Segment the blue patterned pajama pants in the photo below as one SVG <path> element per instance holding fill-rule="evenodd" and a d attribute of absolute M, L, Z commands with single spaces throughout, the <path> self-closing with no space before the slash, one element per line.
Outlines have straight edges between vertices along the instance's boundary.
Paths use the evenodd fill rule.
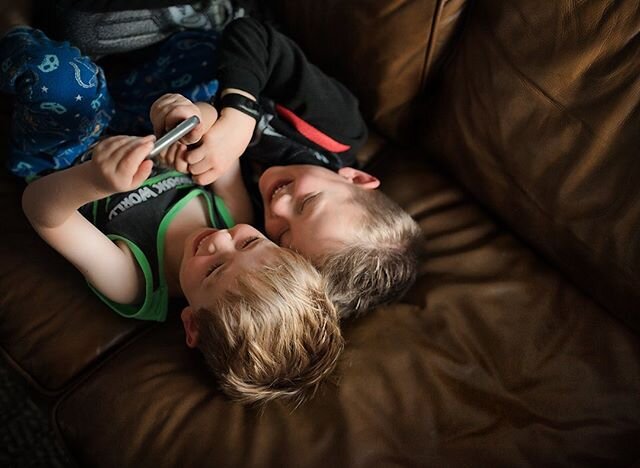
<path fill-rule="evenodd" d="M 209 101 L 217 91 L 218 83 L 214 78 L 216 66 L 216 51 L 219 35 L 209 31 L 186 31 L 177 33 L 154 47 L 144 62 L 112 81 L 100 67 L 68 42 L 51 41 L 42 31 L 25 27 L 12 29 L 0 42 L 0 91 L 15 95 L 10 144 L 7 166 L 12 173 L 29 180 L 52 171 L 69 167 L 103 136 L 116 134 L 143 135 L 153 133 L 149 117 L 149 107 L 159 97 L 167 92 L 183 94 L 193 101 Z"/>

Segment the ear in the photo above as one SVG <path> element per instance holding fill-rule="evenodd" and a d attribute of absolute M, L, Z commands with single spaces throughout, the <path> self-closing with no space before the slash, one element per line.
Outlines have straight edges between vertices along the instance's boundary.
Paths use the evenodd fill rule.
<path fill-rule="evenodd" d="M 181 317 L 185 331 L 186 337 L 186 345 L 190 348 L 194 348 L 198 346 L 199 342 L 199 335 L 197 327 L 193 318 L 193 310 L 190 306 L 186 306 L 181 313 Z"/>
<path fill-rule="evenodd" d="M 363 171 L 350 167 L 344 167 L 338 170 L 338 174 L 348 180 L 352 183 L 366 189 L 375 189 L 379 187 L 380 183 L 379 179 L 372 175 Z"/>

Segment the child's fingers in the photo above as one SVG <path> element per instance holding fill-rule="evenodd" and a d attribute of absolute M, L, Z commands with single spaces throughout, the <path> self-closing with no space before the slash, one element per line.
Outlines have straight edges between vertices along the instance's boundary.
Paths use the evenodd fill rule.
<path fill-rule="evenodd" d="M 118 135 L 116 136 L 109 137 L 99 142 L 93 150 L 94 156 L 104 156 L 105 154 L 109 154 L 131 138 L 130 136 L 124 135 Z"/>
<path fill-rule="evenodd" d="M 166 129 L 167 123 L 166 124 L 167 116 L 173 107 L 168 106 L 163 107 L 159 107 L 155 112 L 150 113 L 150 119 L 154 130 L 154 134 L 159 137 L 165 133 Z"/>
<path fill-rule="evenodd" d="M 198 115 L 200 118 L 200 113 L 197 107 L 191 103 L 186 103 L 184 104 L 177 104 L 172 107 L 167 114 L 165 120 L 165 129 L 167 132 L 183 121 L 194 115 Z"/>
<path fill-rule="evenodd" d="M 129 142 L 125 143 L 122 147 L 117 150 L 115 154 L 118 161 L 115 172 L 129 174 L 133 175 L 138 169 L 140 165 L 148 155 L 152 148 L 155 137 L 151 136 L 148 136 L 143 138 L 136 138 Z"/>
<path fill-rule="evenodd" d="M 214 182 L 220 176 L 219 172 L 214 169 L 211 169 L 203 173 L 192 177 L 195 182 L 200 185 L 208 185 Z"/>
<path fill-rule="evenodd" d="M 186 160 L 186 155 L 189 153 L 186 151 L 182 151 L 182 152 L 176 155 L 175 165 L 175 169 L 180 172 L 185 173 L 185 174 L 189 172 L 189 166 Z"/>
<path fill-rule="evenodd" d="M 204 159 L 194 164 L 189 163 L 189 172 L 193 175 L 198 175 L 202 174 L 207 171 L 216 168 L 212 161 Z"/>
<path fill-rule="evenodd" d="M 166 151 L 163 158 L 165 163 L 168 167 L 175 167 L 176 154 L 177 154 L 176 148 L 176 144 L 172 144 Z"/>
<path fill-rule="evenodd" d="M 174 94 L 168 93 L 161 96 L 153 102 L 150 108 L 150 112 L 153 112 L 163 105 L 165 103 L 170 100 L 174 99 Z"/>
<path fill-rule="evenodd" d="M 194 165 L 206 160 L 207 148 L 203 145 L 198 147 L 190 150 L 186 156 L 186 160 L 190 165 Z"/>
<path fill-rule="evenodd" d="M 165 158 L 166 164 L 170 166 L 175 168 L 175 163 L 177 158 L 179 154 L 187 148 L 181 142 L 176 142 L 169 147 L 166 153 Z"/>
<path fill-rule="evenodd" d="M 184 98 L 180 95 L 174 94 L 165 94 L 155 101 L 150 108 L 150 118 L 155 134 L 159 136 L 165 132 L 165 124 L 166 116 L 181 98 Z"/>
<path fill-rule="evenodd" d="M 159 137 L 162 133 L 162 129 L 164 128 L 164 118 L 156 112 L 157 113 L 150 113 L 150 121 L 151 121 L 154 134 L 155 135 Z"/>
<path fill-rule="evenodd" d="M 136 172 L 132 178 L 132 186 L 137 187 L 141 185 L 149 176 L 153 168 L 153 161 L 149 160 L 143 160 L 139 166 Z"/>
<path fill-rule="evenodd" d="M 173 105 L 181 99 L 185 99 L 181 95 L 175 94 L 169 93 L 171 94 L 166 94 L 157 99 L 151 106 L 150 113 L 158 112 L 169 107 Z"/>
<path fill-rule="evenodd" d="M 193 106 L 187 118 L 197 115 L 200 119 L 200 123 L 197 124 L 190 132 L 179 140 L 186 145 L 193 145 L 200 142 L 205 133 L 205 130 L 200 113 L 198 111 L 197 107 Z"/>

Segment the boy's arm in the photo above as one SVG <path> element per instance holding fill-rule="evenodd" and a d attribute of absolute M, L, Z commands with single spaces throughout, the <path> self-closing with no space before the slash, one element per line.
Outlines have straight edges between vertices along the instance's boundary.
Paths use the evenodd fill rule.
<path fill-rule="evenodd" d="M 347 152 L 349 157 L 353 157 L 366 140 L 367 129 L 358 108 L 358 101 L 348 89 L 338 81 L 328 76 L 317 67 L 309 63 L 301 49 L 291 40 L 270 26 L 249 18 L 241 18 L 230 23 L 225 30 L 220 49 L 220 60 L 218 70 L 218 78 L 222 89 L 235 88 L 243 90 L 254 96 L 265 96 L 282 105 L 322 132 L 350 148 Z"/>
<path fill-rule="evenodd" d="M 28 185 L 22 197 L 23 210 L 34 228 L 43 239 L 75 266 L 96 289 L 115 302 L 126 304 L 137 302 L 143 289 L 137 266 L 128 250 L 122 250 L 77 211 L 84 204 L 108 196 L 129 186 L 137 186 L 148 176 L 152 163 L 143 160 L 152 147 L 152 139 L 139 139 L 135 141 L 114 137 L 120 143 L 111 147 L 98 145 L 94 152 L 107 151 L 115 157 L 126 156 L 110 162 L 106 170 L 113 170 L 113 174 L 119 176 L 127 171 L 132 177 L 117 188 L 105 175 L 98 163 L 91 161 L 40 178 Z"/>
<path fill-rule="evenodd" d="M 244 223 L 249 224 L 253 224 L 254 220 L 252 204 L 247 190 L 242 177 L 240 162 L 236 159 L 227 170 L 226 172 L 210 185 L 213 192 L 223 200 L 233 219 L 236 224 Z"/>
<path fill-rule="evenodd" d="M 183 172 L 189 172 L 196 183 L 203 185 L 209 185 L 225 174 L 231 168 L 238 163 L 239 158 L 245 151 L 251 139 L 256 123 L 255 119 L 232 107 L 225 107 L 220 113 L 219 117 L 210 129 L 200 138 L 198 146 L 183 152 L 175 158 L 175 168 Z M 198 107 L 214 109 L 209 103 L 195 103 Z M 245 93 L 248 98 L 254 100 L 251 96 Z"/>

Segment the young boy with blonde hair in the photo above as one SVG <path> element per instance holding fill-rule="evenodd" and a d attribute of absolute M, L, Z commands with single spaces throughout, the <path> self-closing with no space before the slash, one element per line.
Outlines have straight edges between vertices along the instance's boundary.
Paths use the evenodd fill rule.
<path fill-rule="evenodd" d="M 251 222 L 253 214 L 241 177 L 239 161 L 231 161 L 224 174 L 211 185 L 215 195 L 182 173 L 156 166 L 147 158 L 155 137 L 105 136 L 104 132 L 119 109 L 111 100 L 103 71 L 67 43 L 52 42 L 40 31 L 18 26 L 0 41 L 0 60 L 4 73 L 0 78 L 1 90 L 16 95 L 9 165 L 14 174 L 33 179 L 23 194 L 23 210 L 39 235 L 78 269 L 98 296 L 116 312 L 130 318 L 161 321 L 167 318 L 169 297 L 185 297 L 188 304 L 181 313 L 188 347 L 199 347 L 226 394 L 242 402 L 262 403 L 279 398 L 299 403 L 312 395 L 335 367 L 344 345 L 335 308 L 329 299 L 323 277 L 303 256 L 275 245 L 249 224 L 233 224 Z M 207 104 L 201 112 L 203 122 L 194 133 L 206 133 L 212 123 L 234 126 L 250 117 L 231 107 L 222 106 L 220 122 L 216 110 Z M 218 85 L 208 80 L 204 85 L 193 82 L 194 92 L 207 94 Z M 194 42 L 168 41 L 164 46 L 192 47 Z M 168 151 L 169 156 L 180 148 L 178 144 Z"/>
<path fill-rule="evenodd" d="M 166 319 L 168 297 L 184 296 L 189 304 L 182 312 L 188 347 L 199 347 L 226 394 L 242 402 L 261 403 L 277 398 L 285 398 L 298 403 L 312 395 L 334 368 L 343 346 L 337 313 L 328 296 L 323 278 L 303 256 L 275 245 L 247 223 L 232 226 L 237 210 L 227 211 L 224 199 L 237 190 L 238 172 L 232 169 L 213 184 L 216 196 L 175 171 L 157 171 L 152 175 L 153 163 L 145 157 L 152 148 L 153 138 L 117 136 L 103 140 L 95 147 L 90 161 L 44 176 L 27 185 L 23 197 L 24 212 L 40 236 L 81 271 L 96 293 L 115 311 L 127 317 L 160 321 Z"/>

